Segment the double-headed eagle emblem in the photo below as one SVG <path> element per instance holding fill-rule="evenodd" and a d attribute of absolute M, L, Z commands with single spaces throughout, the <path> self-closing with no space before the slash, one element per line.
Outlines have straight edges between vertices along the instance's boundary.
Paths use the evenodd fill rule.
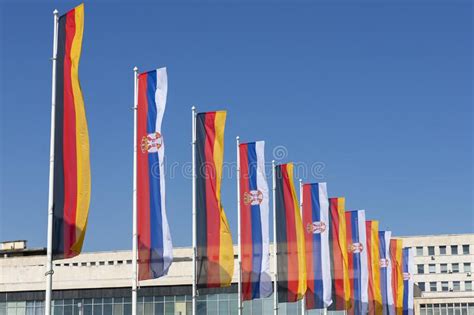
<path fill-rule="evenodd" d="M 349 248 L 349 251 L 353 253 L 359 253 L 363 251 L 364 249 L 363 245 L 361 244 L 363 243 L 352 243 Z"/>
<path fill-rule="evenodd" d="M 248 192 L 246 192 L 244 193 L 243 200 L 245 205 L 260 205 L 263 200 L 263 193 L 259 190 L 252 190 Z"/>
<path fill-rule="evenodd" d="M 322 221 L 314 221 L 316 222 L 309 223 L 307 224 L 306 229 L 307 233 L 310 234 L 320 234 L 326 231 L 326 223 Z"/>
<path fill-rule="evenodd" d="M 142 137 L 141 148 L 142 153 L 147 153 L 145 152 L 151 153 L 158 152 L 162 145 L 162 136 L 159 132 L 155 132 Z"/>

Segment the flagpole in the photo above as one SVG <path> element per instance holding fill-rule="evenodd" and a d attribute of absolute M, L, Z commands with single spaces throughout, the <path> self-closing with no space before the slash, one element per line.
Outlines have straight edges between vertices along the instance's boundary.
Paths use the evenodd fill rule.
<path fill-rule="evenodd" d="M 138 244 L 137 235 L 137 121 L 138 99 L 138 68 L 135 66 L 133 70 L 134 74 L 134 104 L 133 108 L 134 116 L 134 138 L 133 142 L 134 144 L 133 153 L 134 151 L 133 160 L 133 210 L 132 219 L 133 223 L 132 232 L 132 315 L 137 315 L 137 293 L 138 275 L 137 252 L 137 242 Z"/>
<path fill-rule="evenodd" d="M 56 66 L 58 35 L 58 10 L 54 10 L 53 13 L 54 24 L 53 45 L 52 68 L 52 89 L 51 112 L 50 150 L 49 184 L 48 205 L 48 216 L 47 239 L 47 247 L 46 278 L 45 307 L 45 315 L 51 315 L 51 309 L 52 285 L 53 280 L 52 277 L 54 272 L 53 267 L 52 258 L 53 228 L 53 215 L 54 181 L 54 162 L 55 158 L 54 154 L 55 140 L 55 120 L 56 86 Z"/>
<path fill-rule="evenodd" d="M 192 314 L 195 315 L 196 313 L 196 254 L 197 246 L 196 231 L 197 233 L 196 226 L 196 171 L 195 151 L 196 141 L 196 108 L 194 105 L 192 108 L 192 234 L 193 260 L 193 271 L 192 275 L 193 279 L 192 288 Z"/>
<path fill-rule="evenodd" d="M 300 211 L 301 218 L 303 218 L 303 188 L 302 179 L 299 179 L 299 187 Z M 302 315 L 304 315 L 306 311 L 305 308 L 305 301 L 306 297 L 304 295 L 301 301 L 302 307 Z"/>
<path fill-rule="evenodd" d="M 276 179 L 275 164 L 275 160 L 272 160 L 272 185 L 273 185 L 272 189 L 273 205 L 272 203 L 273 209 L 273 242 L 274 262 L 273 260 L 274 266 L 274 288 L 273 293 L 274 311 L 274 315 L 278 315 L 278 302 L 277 289 L 278 273 L 277 269 L 278 265 L 277 260 L 277 249 L 276 216 Z"/>
<path fill-rule="evenodd" d="M 240 144 L 240 138 L 238 135 L 236 138 L 236 146 L 237 152 L 236 150 L 237 160 L 237 206 L 238 228 L 238 268 L 239 272 L 238 283 L 238 314 L 241 315 L 243 307 L 242 302 L 242 274 L 241 261 L 242 263 L 241 254 L 241 218 L 240 195 L 240 152 L 239 148 Z"/>

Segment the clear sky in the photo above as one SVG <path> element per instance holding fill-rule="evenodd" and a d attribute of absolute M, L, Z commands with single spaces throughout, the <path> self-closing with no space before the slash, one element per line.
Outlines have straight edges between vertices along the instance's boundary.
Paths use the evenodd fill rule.
<path fill-rule="evenodd" d="M 85 29 L 80 74 L 87 112 L 91 145 L 92 193 L 88 230 L 84 250 L 89 251 L 131 248 L 132 196 L 133 66 L 146 70 L 167 66 L 169 82 L 168 101 L 163 126 L 169 172 L 167 180 L 167 211 L 175 247 L 191 245 L 191 180 L 181 173 L 188 170 L 191 159 L 191 105 L 202 111 L 228 109 L 225 142 L 225 162 L 233 163 L 236 155 L 235 136 L 240 135 L 243 140 L 266 140 L 266 159 L 272 160 L 273 148 L 281 145 L 287 153 L 281 162 L 294 161 L 317 171 L 317 175 L 300 174 L 305 181 L 327 181 L 330 196 L 345 196 L 348 209 L 366 209 L 367 217 L 380 220 L 382 229 L 391 229 L 395 235 L 473 232 L 473 101 L 472 97 L 473 53 L 472 2 L 467 0 L 417 1 L 315 1 L 153 1 L 118 4 L 107 1 L 87 1 L 85 9 Z M 62 14 L 79 2 L 2 1 L 0 5 L 0 151 L 0 212 L 0 239 L 27 239 L 31 247 L 46 246 L 51 90 L 52 11 L 56 7 Z M 235 177 L 225 173 L 222 185 L 222 198 L 235 241 L 237 226 Z"/>

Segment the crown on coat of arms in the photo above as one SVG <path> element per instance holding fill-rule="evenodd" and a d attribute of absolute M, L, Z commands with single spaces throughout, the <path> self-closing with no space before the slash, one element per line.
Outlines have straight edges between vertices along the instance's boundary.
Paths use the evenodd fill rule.
<path fill-rule="evenodd" d="M 142 153 L 148 152 L 149 153 L 157 152 L 161 147 L 162 145 L 162 136 L 159 132 L 155 132 L 153 133 L 152 133 L 142 137 L 141 145 L 141 149 Z"/>
<path fill-rule="evenodd" d="M 306 229 L 309 234 L 320 234 L 326 231 L 326 223 L 322 221 L 315 221 L 315 222 L 307 224 Z"/>
<path fill-rule="evenodd" d="M 363 245 L 360 243 L 352 243 L 349 248 L 349 252 L 350 251 L 353 253 L 359 253 L 363 251 L 364 249 Z"/>
<path fill-rule="evenodd" d="M 245 205 L 260 205 L 263 200 L 263 193 L 259 190 L 252 190 L 248 192 L 245 192 L 244 195 L 244 201 L 243 199 Z"/>

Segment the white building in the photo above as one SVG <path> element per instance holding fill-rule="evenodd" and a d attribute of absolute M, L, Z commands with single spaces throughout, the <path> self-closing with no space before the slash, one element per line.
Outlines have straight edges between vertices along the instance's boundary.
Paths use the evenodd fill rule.
<path fill-rule="evenodd" d="M 460 234 L 456 235 L 431 235 L 423 236 L 403 237 L 403 247 L 413 247 L 415 250 L 415 273 L 414 278 L 415 282 L 421 291 L 421 297 L 415 298 L 415 314 L 427 315 L 450 314 L 455 315 L 474 314 L 474 297 L 473 284 L 474 278 L 473 274 L 474 264 L 474 234 Z"/>
<path fill-rule="evenodd" d="M 457 315 L 474 315 L 474 292 L 472 288 L 471 268 L 474 268 L 474 233 L 463 235 L 447 235 L 403 237 L 404 247 L 415 247 L 415 281 L 422 290 L 421 297 L 415 297 L 415 314 L 432 315 L 452 314 Z M 72 259 L 54 261 L 53 309 L 55 315 L 84 314 L 100 314 L 127 315 L 131 313 L 131 251 L 113 251 L 108 252 L 84 253 Z M 4 258 L 0 260 L 0 314 L 42 314 L 45 284 L 45 249 L 27 249 L 26 244 L 20 241 L 9 243 L 3 243 L 0 252 Z M 139 292 L 139 314 L 190 314 L 191 306 L 192 261 L 190 248 L 175 248 L 174 253 L 174 261 L 167 276 L 156 280 L 142 281 Z M 237 269 L 235 269 L 233 283 L 229 288 L 201 290 L 198 300 L 198 314 L 237 314 Z M 273 314 L 273 299 L 269 298 L 244 303 L 244 314 Z M 280 314 L 301 314 L 301 303 L 283 303 L 279 305 Z"/>

